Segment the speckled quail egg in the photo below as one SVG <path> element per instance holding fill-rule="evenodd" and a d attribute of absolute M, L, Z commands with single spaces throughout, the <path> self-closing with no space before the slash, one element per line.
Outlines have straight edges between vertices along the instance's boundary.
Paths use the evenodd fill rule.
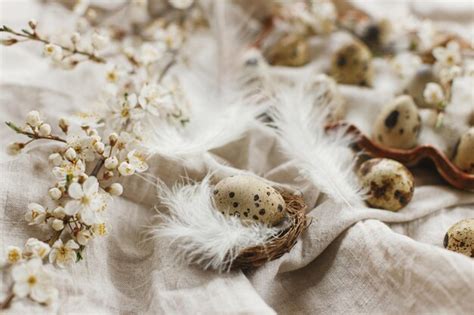
<path fill-rule="evenodd" d="M 270 64 L 275 65 L 285 66 L 296 67 L 302 66 L 306 64 L 310 61 L 310 50 L 309 45 L 307 41 L 304 37 L 298 35 L 292 34 L 288 34 L 279 39 L 273 46 L 266 50 L 265 56 Z"/>
<path fill-rule="evenodd" d="M 404 207 L 411 201 L 414 191 L 414 179 L 412 174 L 405 166 L 398 162 L 390 159 L 382 158 L 374 158 L 362 163 L 358 171 L 358 175 L 363 189 L 368 192 L 366 201 L 370 206 L 387 210 L 396 211 Z"/>
<path fill-rule="evenodd" d="M 423 94 L 426 86 L 429 82 L 439 83 L 439 81 L 434 73 L 431 65 L 422 65 L 419 69 L 415 74 L 408 84 L 406 88 L 406 93 L 412 97 L 418 107 L 425 108 L 429 108 L 434 106 L 426 102 Z"/>
<path fill-rule="evenodd" d="M 375 121 L 372 132 L 374 141 L 386 147 L 401 149 L 409 149 L 416 146 L 421 126 L 421 118 L 419 114 L 418 109 L 410 96 L 403 95 L 396 98 L 385 106 L 379 114 Z"/>
<path fill-rule="evenodd" d="M 365 44 L 359 41 L 354 41 L 338 49 L 332 58 L 331 68 L 330 73 L 338 83 L 366 86 L 370 86 L 373 79 L 372 56 L 370 51 Z"/>
<path fill-rule="evenodd" d="M 327 108 L 328 112 L 328 121 L 333 122 L 337 121 L 341 119 L 345 116 L 346 110 L 346 101 L 341 93 L 338 88 L 337 84 L 334 79 L 330 77 L 325 74 L 317 74 L 306 86 L 306 92 L 311 95 L 314 95 L 314 100 L 315 106 Z"/>
<path fill-rule="evenodd" d="M 252 221 L 272 225 L 278 224 L 285 217 L 286 207 L 285 202 L 281 194 L 272 187 L 263 181 L 255 177 L 244 175 L 239 175 L 222 179 L 215 187 L 213 193 L 214 204 L 219 211 L 224 214 L 239 216 L 243 222 L 247 222 Z"/>
<path fill-rule="evenodd" d="M 454 152 L 453 161 L 455 165 L 459 167 L 463 171 L 469 173 L 474 174 L 474 127 L 471 127 L 466 133 L 462 135 L 455 148 Z"/>
<path fill-rule="evenodd" d="M 474 218 L 470 218 L 458 222 L 449 228 L 445 236 L 444 241 L 444 247 L 449 250 L 457 252 L 465 255 L 470 257 L 474 257 Z"/>

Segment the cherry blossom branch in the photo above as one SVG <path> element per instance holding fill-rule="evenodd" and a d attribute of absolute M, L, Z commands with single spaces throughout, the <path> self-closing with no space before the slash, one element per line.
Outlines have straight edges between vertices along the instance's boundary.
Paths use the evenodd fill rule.
<path fill-rule="evenodd" d="M 45 140 L 51 140 L 60 142 L 64 143 L 68 143 L 67 142 L 66 140 L 54 135 L 42 136 L 36 133 L 25 131 L 20 128 L 13 123 L 8 121 L 4 123 L 16 132 L 20 134 L 22 134 L 32 139 L 26 143 L 25 144 L 25 145 L 31 143 L 32 141 L 44 139 Z"/>
<path fill-rule="evenodd" d="M 90 60 L 99 63 L 106 63 L 105 59 L 98 56 L 92 53 L 91 53 L 77 49 L 76 47 L 72 48 L 66 46 L 53 43 L 46 39 L 41 37 L 36 31 L 34 26 L 30 22 L 30 27 L 32 27 L 32 31 L 27 30 L 22 28 L 21 32 L 15 31 L 8 27 L 4 25 L 0 28 L 0 32 L 8 33 L 25 39 L 39 42 L 43 43 L 47 45 L 54 45 L 60 47 L 62 50 L 70 52 L 72 54 L 76 54 L 81 55 L 86 57 Z M 15 39 L 7 39 L 7 41 L 10 41 L 10 45 L 16 43 Z"/>

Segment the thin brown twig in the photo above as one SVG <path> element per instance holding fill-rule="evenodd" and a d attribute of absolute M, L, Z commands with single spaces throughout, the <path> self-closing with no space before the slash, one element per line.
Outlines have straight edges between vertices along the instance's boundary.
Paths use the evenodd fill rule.
<path fill-rule="evenodd" d="M 55 44 L 45 39 L 40 37 L 36 31 L 32 32 L 26 31 L 28 30 L 23 30 L 24 33 L 20 33 L 9 28 L 5 26 L 0 27 L 0 32 L 4 32 L 20 37 L 35 41 L 41 42 L 45 44 L 53 44 L 72 54 L 77 54 L 85 56 L 90 60 L 99 63 L 106 63 L 105 59 L 98 56 L 92 53 L 80 50 L 74 47 L 73 50 L 69 47 L 63 45 Z"/>
<path fill-rule="evenodd" d="M 16 132 L 23 135 L 27 136 L 32 139 L 24 144 L 26 145 L 36 140 L 51 140 L 60 142 L 65 143 L 67 143 L 67 141 L 58 136 L 51 135 L 47 136 L 41 136 L 37 134 L 25 131 L 22 130 L 11 122 L 6 121 L 5 124 Z"/>

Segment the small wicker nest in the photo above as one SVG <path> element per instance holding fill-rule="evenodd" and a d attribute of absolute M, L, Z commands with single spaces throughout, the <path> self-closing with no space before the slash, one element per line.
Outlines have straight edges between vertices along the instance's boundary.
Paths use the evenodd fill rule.
<path fill-rule="evenodd" d="M 290 221 L 287 227 L 275 236 L 268 240 L 266 244 L 247 248 L 241 251 L 237 257 L 232 261 L 231 269 L 242 269 L 244 270 L 256 268 L 270 261 L 275 260 L 291 250 L 296 243 L 298 238 L 303 231 L 311 224 L 311 220 L 306 215 L 306 211 L 307 207 L 302 196 L 294 195 L 284 191 L 280 191 L 281 194 L 286 204 L 287 219 Z"/>

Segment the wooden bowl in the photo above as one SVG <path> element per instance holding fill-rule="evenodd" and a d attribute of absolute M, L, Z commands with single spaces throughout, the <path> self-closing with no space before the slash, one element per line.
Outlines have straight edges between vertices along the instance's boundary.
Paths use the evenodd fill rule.
<path fill-rule="evenodd" d="M 396 149 L 384 147 L 376 143 L 364 134 L 354 125 L 343 121 L 328 124 L 325 130 L 331 130 L 341 128 L 347 128 L 347 132 L 356 136 L 356 140 L 355 144 L 357 148 L 370 156 L 375 157 L 389 158 L 398 161 L 403 164 L 409 166 L 415 165 L 422 160 L 426 158 L 433 161 L 438 172 L 449 184 L 457 188 L 467 190 L 474 190 L 474 174 L 465 173 L 452 163 L 445 153 L 431 145 L 420 145 L 412 149 Z"/>

